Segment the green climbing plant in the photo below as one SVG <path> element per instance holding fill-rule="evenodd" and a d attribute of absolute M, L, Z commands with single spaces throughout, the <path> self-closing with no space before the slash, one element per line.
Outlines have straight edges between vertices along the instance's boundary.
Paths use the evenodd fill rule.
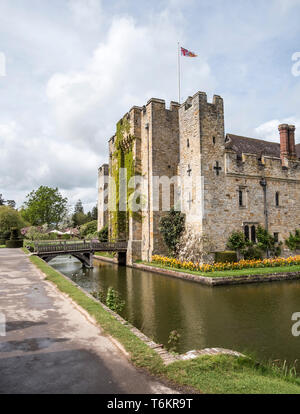
<path fill-rule="evenodd" d="M 118 313 L 122 312 L 123 309 L 125 305 L 125 301 L 122 300 L 119 294 L 116 290 L 111 287 L 108 290 L 106 298 L 106 305 L 113 311 Z"/>
<path fill-rule="evenodd" d="M 165 216 L 160 219 L 159 228 L 162 235 L 165 243 L 168 248 L 171 255 L 176 255 L 176 248 L 180 240 L 180 238 L 185 229 L 185 215 L 179 211 L 175 211 L 173 207 Z"/>

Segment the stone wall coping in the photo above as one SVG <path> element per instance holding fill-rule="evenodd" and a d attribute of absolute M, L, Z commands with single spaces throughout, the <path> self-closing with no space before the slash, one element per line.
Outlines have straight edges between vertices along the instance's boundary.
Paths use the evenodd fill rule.
<path fill-rule="evenodd" d="M 132 106 L 130 110 L 129 109 L 129 113 L 133 111 L 134 110 L 142 111 L 144 109 L 142 107 L 138 106 Z"/>
<path fill-rule="evenodd" d="M 146 106 L 147 105 L 149 105 L 151 103 L 157 103 L 164 104 L 165 106 L 166 102 L 166 101 L 162 99 L 156 98 L 150 98 L 147 102 Z"/>
<path fill-rule="evenodd" d="M 213 287 L 218 286 L 243 284 L 258 283 L 271 282 L 291 280 L 300 280 L 300 272 L 276 273 L 265 274 L 249 275 L 238 276 L 218 277 L 209 277 L 199 276 L 187 273 L 170 270 L 152 266 L 148 266 L 144 264 L 140 264 L 135 263 L 131 267 L 164 275 L 202 284 L 203 285 Z"/>

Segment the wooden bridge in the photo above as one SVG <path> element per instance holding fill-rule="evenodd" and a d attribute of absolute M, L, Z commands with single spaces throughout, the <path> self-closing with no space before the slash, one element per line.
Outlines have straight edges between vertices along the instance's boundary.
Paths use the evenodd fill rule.
<path fill-rule="evenodd" d="M 83 240 L 85 241 L 71 242 L 66 241 L 50 242 L 34 242 L 34 252 L 33 254 L 38 256 L 47 262 L 58 256 L 70 255 L 76 258 L 86 267 L 93 268 L 93 257 L 96 252 L 118 252 L 118 260 L 120 264 L 126 264 L 127 241 L 107 242 L 101 242 L 89 241 Z"/>

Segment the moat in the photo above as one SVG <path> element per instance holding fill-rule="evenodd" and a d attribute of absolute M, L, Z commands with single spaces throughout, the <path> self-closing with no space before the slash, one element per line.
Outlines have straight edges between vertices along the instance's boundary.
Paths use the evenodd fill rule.
<path fill-rule="evenodd" d="M 96 261 L 93 270 L 82 270 L 80 263 L 72 258 L 57 258 L 50 262 L 53 267 L 72 279 L 76 283 L 89 292 L 101 290 L 106 293 L 110 285 L 118 291 L 126 303 L 122 316 L 156 342 L 167 346 L 169 334 L 172 330 L 178 331 L 181 335 L 177 350 L 181 353 L 194 349 L 202 349 L 208 347 L 222 347 L 253 354 L 261 360 L 278 359 L 291 363 L 300 358 L 300 338 L 293 337 L 291 331 L 293 323 L 291 319 L 293 313 L 300 312 L 300 282 L 296 281 L 212 288 L 148 272 Z"/>

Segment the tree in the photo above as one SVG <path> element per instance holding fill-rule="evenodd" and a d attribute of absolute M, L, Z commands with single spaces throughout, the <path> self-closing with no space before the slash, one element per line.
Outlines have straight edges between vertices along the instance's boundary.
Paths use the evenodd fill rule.
<path fill-rule="evenodd" d="M 97 221 L 92 221 L 85 224 L 80 227 L 80 232 L 81 236 L 85 237 L 91 234 L 93 234 L 97 232 Z"/>
<path fill-rule="evenodd" d="M 97 220 L 98 218 L 98 209 L 97 204 L 92 210 L 91 214 L 92 220 Z"/>
<path fill-rule="evenodd" d="M 5 201 L 2 196 L 2 194 L 0 194 L 0 206 L 2 206 L 6 204 L 7 205 L 13 208 L 17 207 L 16 206 L 16 202 L 13 200 L 9 200 Z"/>
<path fill-rule="evenodd" d="M 73 226 L 76 227 L 81 226 L 86 223 L 92 220 L 88 217 L 87 216 L 84 212 L 84 210 L 83 205 L 81 200 L 78 200 L 78 201 L 75 206 L 74 211 L 74 215 L 73 213 L 72 218 Z"/>
<path fill-rule="evenodd" d="M 69 228 L 73 227 L 73 220 L 71 215 L 66 215 L 60 223 L 59 222 L 58 228 L 61 232 L 62 231 Z"/>
<path fill-rule="evenodd" d="M 41 225 L 45 224 L 52 225 L 56 225 L 63 220 L 67 212 L 67 198 L 63 198 L 61 194 L 59 193 L 58 188 L 52 188 L 45 186 L 41 186 L 38 190 L 34 191 L 27 195 L 27 200 L 24 204 L 23 217 L 33 225 Z"/>
<path fill-rule="evenodd" d="M 165 243 L 169 250 L 172 255 L 176 255 L 176 247 L 180 240 L 180 238 L 185 228 L 185 216 L 181 212 L 175 211 L 173 207 L 165 216 L 161 218 L 159 225 L 159 229 L 163 237 Z"/>
<path fill-rule="evenodd" d="M 245 249 L 247 245 L 247 240 L 246 242 L 245 236 L 243 232 L 238 231 L 232 233 L 228 240 L 227 247 L 232 250 L 236 251 L 237 253 L 238 260 L 242 259 L 241 258 L 241 254 L 243 254 L 244 250 Z"/>
<path fill-rule="evenodd" d="M 102 228 L 98 233 L 98 237 L 100 242 L 108 242 L 108 226 L 106 226 Z"/>
<path fill-rule="evenodd" d="M 255 259 L 262 259 L 264 253 L 271 254 L 271 256 L 279 256 L 281 252 L 281 247 L 282 243 L 276 243 L 274 237 L 265 230 L 262 226 L 258 226 L 256 234 L 257 238 L 257 243 L 254 243 L 246 239 L 243 232 L 233 232 L 228 240 L 227 247 L 231 249 L 236 251 L 239 259 L 240 259 L 242 254 L 246 260 Z"/>
<path fill-rule="evenodd" d="M 294 251 L 299 249 L 300 247 L 300 230 L 296 229 L 295 231 L 295 235 L 293 235 L 290 231 L 290 235 L 289 238 L 285 240 L 285 242 L 290 251 Z"/>
<path fill-rule="evenodd" d="M 74 213 L 72 217 L 73 226 L 76 227 L 81 226 L 89 221 L 87 217 L 84 213 L 80 212 L 76 213 Z"/>
<path fill-rule="evenodd" d="M 6 202 L 8 206 L 9 206 L 14 209 L 15 209 L 16 205 L 16 202 L 13 200 L 7 200 L 7 202 Z"/>
<path fill-rule="evenodd" d="M 15 210 L 8 206 L 2 206 L 4 205 L 0 206 L 0 232 L 3 236 L 3 238 L 9 238 L 10 233 L 12 228 L 14 227 L 20 229 L 26 226 L 26 223 L 21 216 L 19 212 Z"/>
<path fill-rule="evenodd" d="M 80 213 L 84 213 L 84 210 L 83 205 L 81 200 L 79 199 L 75 206 L 74 212 L 75 214 Z"/>
<path fill-rule="evenodd" d="M 275 239 L 267 230 L 260 226 L 258 226 L 257 231 L 257 247 L 263 251 L 268 253 L 267 254 L 267 255 L 271 254 L 271 256 L 279 256 L 281 253 L 281 247 L 282 243 L 276 243 Z"/>

